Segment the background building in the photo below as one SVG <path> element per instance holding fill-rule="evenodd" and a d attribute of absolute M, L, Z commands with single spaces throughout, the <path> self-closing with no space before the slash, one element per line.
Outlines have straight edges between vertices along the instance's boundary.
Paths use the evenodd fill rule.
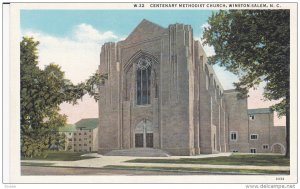
<path fill-rule="evenodd" d="M 249 153 L 249 139 L 248 120 L 247 103 L 247 99 L 241 99 L 237 97 L 238 93 L 234 90 L 228 90 L 224 92 L 226 108 L 228 131 L 228 139 L 229 147 L 228 151 L 235 152 Z M 270 123 L 266 123 L 264 124 L 268 124 Z"/>
<path fill-rule="evenodd" d="M 73 124 L 67 124 L 66 126 L 62 127 L 59 128 L 59 132 L 65 134 L 65 149 L 63 150 L 68 151 L 74 151 L 74 141 L 73 143 L 74 134 L 76 131 L 76 126 Z"/>
<path fill-rule="evenodd" d="M 285 140 L 285 127 L 281 126 L 274 126 L 274 115 L 270 108 L 264 108 L 262 109 L 250 109 L 248 110 L 249 120 L 249 144 L 250 152 L 255 153 L 266 153 L 271 152 L 276 153 L 280 153 L 284 154 L 285 152 L 286 141 Z"/>
<path fill-rule="evenodd" d="M 69 151 L 80 152 L 92 152 L 97 151 L 98 147 L 98 133 L 99 119 L 97 118 L 86 118 L 88 119 L 83 119 L 74 124 L 69 124 L 64 127 L 60 128 L 60 132 L 64 133 L 66 137 L 65 150 Z"/>
<path fill-rule="evenodd" d="M 79 121 L 75 123 L 76 127 L 76 132 L 74 132 L 74 139 L 73 137 L 74 143 L 74 151 L 77 152 L 88 152 L 97 151 L 98 147 L 98 133 L 99 119 L 97 118 L 89 118 L 85 119 L 82 119 Z"/>

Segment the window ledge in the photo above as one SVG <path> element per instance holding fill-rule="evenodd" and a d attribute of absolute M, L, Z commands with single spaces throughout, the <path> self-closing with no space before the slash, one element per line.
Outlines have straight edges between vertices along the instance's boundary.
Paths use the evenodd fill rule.
<path fill-rule="evenodd" d="M 135 105 L 135 107 L 151 107 L 153 105 L 150 104 L 148 105 Z"/>

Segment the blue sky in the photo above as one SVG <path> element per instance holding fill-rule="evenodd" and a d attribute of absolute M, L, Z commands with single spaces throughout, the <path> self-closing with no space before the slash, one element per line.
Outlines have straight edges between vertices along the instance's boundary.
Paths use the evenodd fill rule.
<path fill-rule="evenodd" d="M 139 10 L 133 10 L 135 11 L 127 10 L 21 10 L 21 30 L 30 29 L 40 31 L 61 37 L 64 36 L 69 35 L 75 25 L 82 23 L 91 24 L 96 30 L 103 31 L 109 30 L 114 32 L 121 36 L 127 36 L 138 24 L 143 19 L 147 19 L 164 27 L 166 27 L 170 24 L 177 23 L 182 23 L 189 24 L 193 27 L 195 36 L 199 38 L 202 31 L 200 27 L 207 22 L 208 17 L 212 14 L 212 10 Z"/>

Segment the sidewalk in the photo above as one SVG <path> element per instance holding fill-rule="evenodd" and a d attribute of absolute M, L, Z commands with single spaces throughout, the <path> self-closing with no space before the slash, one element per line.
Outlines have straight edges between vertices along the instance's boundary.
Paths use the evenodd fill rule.
<path fill-rule="evenodd" d="M 193 168 L 214 168 L 235 169 L 247 169 L 251 170 L 255 169 L 260 170 L 274 170 L 287 171 L 291 168 L 288 166 L 256 166 L 242 165 L 244 166 L 238 165 L 222 165 L 200 164 L 181 164 L 159 163 L 128 163 L 124 161 L 140 158 L 138 159 L 164 159 L 162 158 L 168 159 L 191 158 L 205 158 L 210 157 L 229 156 L 231 153 L 222 153 L 220 154 L 216 154 L 193 156 L 182 156 L 160 157 L 139 157 L 117 156 L 102 156 L 97 158 L 89 159 L 74 161 L 54 161 L 32 160 L 23 160 L 20 162 L 33 163 L 52 163 L 51 167 L 52 166 L 73 167 L 97 168 L 102 168 L 109 165 L 122 166 L 137 166 L 154 167 L 158 167 Z"/>

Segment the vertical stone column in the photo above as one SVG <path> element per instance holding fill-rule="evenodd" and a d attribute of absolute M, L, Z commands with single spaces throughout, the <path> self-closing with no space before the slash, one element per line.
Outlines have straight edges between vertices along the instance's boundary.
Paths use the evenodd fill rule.
<path fill-rule="evenodd" d="M 120 86 L 121 88 L 121 83 L 120 62 L 116 62 L 117 77 L 118 83 L 118 106 L 117 104 L 118 108 L 118 123 L 120 132 L 119 135 L 119 148 L 122 149 L 123 147 L 123 140 L 122 123 L 122 117 L 121 100 L 121 95 L 122 97 Z"/>
<path fill-rule="evenodd" d="M 219 119 L 218 126 L 218 130 L 219 128 L 218 133 L 218 140 L 219 152 L 222 152 L 221 141 L 221 108 L 219 104 L 218 107 L 218 121 Z"/>
<path fill-rule="evenodd" d="M 143 147 L 146 148 L 146 132 L 147 134 L 146 129 L 146 122 L 144 119 L 144 121 L 143 125 L 144 123 L 143 128 Z"/>
<path fill-rule="evenodd" d="M 120 105 L 119 86 L 120 88 L 119 80 L 120 78 L 119 71 L 117 71 L 117 54 L 116 43 L 108 42 L 103 45 L 101 50 L 100 57 L 101 63 L 99 67 L 99 73 L 102 74 L 108 73 L 108 78 L 103 86 L 100 86 L 101 90 L 99 94 L 103 98 L 100 98 L 99 103 L 99 118 L 100 122 L 99 129 L 99 153 L 105 153 L 111 150 L 120 148 L 121 140 L 120 133 L 121 135 L 120 124 L 120 118 L 121 120 L 120 112 L 121 108 Z"/>
<path fill-rule="evenodd" d="M 200 154 L 200 121 L 199 116 L 200 112 L 199 101 L 199 97 L 200 79 L 199 81 L 200 75 L 200 66 L 201 62 L 200 61 L 199 46 L 199 42 L 194 42 L 193 40 L 193 59 L 195 67 L 194 73 L 195 71 L 194 83 L 195 89 L 194 87 L 195 92 L 194 90 L 195 97 L 194 102 L 195 111 L 194 116 L 194 143 L 195 153 L 196 155 Z"/>
<path fill-rule="evenodd" d="M 227 142 L 228 144 L 227 140 L 228 142 L 228 137 L 226 133 L 226 110 L 224 106 L 224 110 L 223 115 L 224 113 L 223 126 L 224 127 L 223 130 L 224 128 L 223 135 L 224 141 L 223 139 L 224 145 L 224 152 L 227 152 Z"/>
<path fill-rule="evenodd" d="M 136 69 L 136 64 L 134 64 L 132 65 L 133 73 L 133 77 L 131 79 L 131 83 L 134 85 L 131 87 L 130 98 L 130 126 L 131 140 L 130 138 L 131 144 L 131 148 L 135 148 L 135 128 L 137 123 L 134 122 L 133 117 L 133 107 L 135 106 L 136 100 Z"/>

